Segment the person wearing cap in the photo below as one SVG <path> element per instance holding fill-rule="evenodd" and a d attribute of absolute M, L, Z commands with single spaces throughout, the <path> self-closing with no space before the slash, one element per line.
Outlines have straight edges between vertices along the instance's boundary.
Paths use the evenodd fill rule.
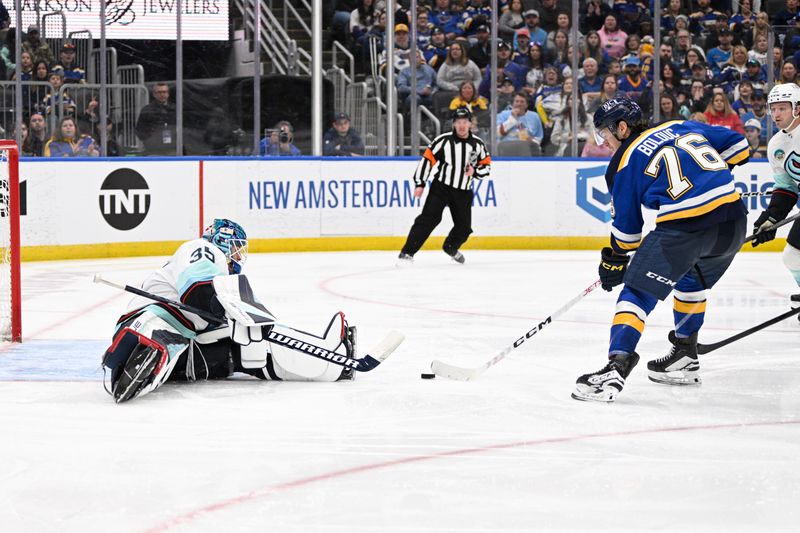
<path fill-rule="evenodd" d="M 749 59 L 745 64 L 745 71 L 740 78 L 743 80 L 748 79 L 753 85 L 754 90 L 759 90 L 764 91 L 766 87 L 767 78 L 765 69 L 762 66 L 757 60 Z"/>
<path fill-rule="evenodd" d="M 443 29 L 447 38 L 447 42 L 451 42 L 455 37 L 463 35 L 463 31 L 459 26 L 460 18 L 458 13 L 452 9 L 450 0 L 435 0 L 435 4 L 429 15 L 431 23 Z"/>
<path fill-rule="evenodd" d="M 767 135 L 768 123 L 770 119 L 767 106 L 767 97 L 763 90 L 758 89 L 754 91 L 752 98 L 752 106 L 751 111 L 741 116 L 741 119 L 743 123 L 753 119 L 758 120 L 761 124 L 761 128 L 760 135 L 762 142 L 767 142 Z M 773 132 L 774 134 L 777 130 L 775 123 L 773 123 Z"/>
<path fill-rule="evenodd" d="M 421 51 L 417 49 L 417 55 L 418 59 L 416 67 L 416 87 L 417 103 L 430 108 L 433 104 L 433 96 L 437 91 L 437 72 L 429 65 L 425 61 Z M 412 72 L 410 66 L 400 71 L 396 79 L 396 83 L 399 101 L 403 106 L 403 112 L 408 113 L 411 107 L 412 81 Z"/>
<path fill-rule="evenodd" d="M 63 114 L 58 117 L 74 116 L 76 112 L 76 105 L 66 90 L 62 91 L 60 90 L 64 83 L 64 73 L 60 68 L 56 67 L 48 74 L 48 81 L 53 89 L 45 97 L 42 103 L 42 107 L 45 111 L 45 115 L 58 114 L 59 110 L 63 108 Z"/>
<path fill-rule="evenodd" d="M 488 0 L 469 0 L 468 4 L 462 13 L 460 25 L 465 35 L 469 37 L 471 41 L 481 26 L 485 27 L 492 19 L 492 10 Z"/>
<path fill-rule="evenodd" d="M 392 63 L 396 72 L 400 72 L 411 64 L 411 56 L 409 30 L 408 25 L 400 23 L 395 26 L 395 32 L 394 36 L 395 44 Z M 385 48 L 381 53 L 379 61 L 379 65 L 381 72 L 385 71 L 387 60 L 387 51 Z"/>
<path fill-rule="evenodd" d="M 61 67 L 64 73 L 65 83 L 85 83 L 86 80 L 85 70 L 76 65 L 75 59 L 76 53 L 76 46 L 71 43 L 65 43 L 62 47 L 60 54 L 58 65 Z"/>
<path fill-rule="evenodd" d="M 477 27 L 474 36 L 475 42 L 471 45 L 467 56 L 482 70 L 491 62 L 491 53 L 493 52 L 490 40 L 490 32 L 488 26 L 482 25 Z"/>
<path fill-rule="evenodd" d="M 756 119 L 750 119 L 745 122 L 744 126 L 745 138 L 747 139 L 749 146 L 751 159 L 763 159 L 767 157 L 767 148 L 765 143 L 761 139 L 760 133 L 761 133 L 762 126 L 760 121 Z"/>
<path fill-rule="evenodd" d="M 508 43 L 500 41 L 497 48 L 497 73 L 498 87 L 501 83 L 500 80 L 506 78 L 510 79 L 514 86 L 514 90 L 520 90 L 525 80 L 525 67 L 515 62 L 511 61 L 511 49 Z M 487 99 L 491 98 L 491 65 L 487 65 L 483 72 L 481 81 L 479 87 L 479 93 Z"/>
<path fill-rule="evenodd" d="M 359 135 L 351 126 L 350 118 L 345 112 L 340 112 L 335 115 L 332 127 L 325 132 L 323 139 L 323 156 L 363 156 L 365 152 L 365 148 L 362 140 Z"/>
<path fill-rule="evenodd" d="M 530 43 L 538 43 L 545 47 L 547 39 L 548 32 L 541 26 L 540 21 L 539 12 L 535 9 L 527 9 L 523 15 L 524 25 L 523 27 L 527 29 L 529 33 Z"/>
<path fill-rule="evenodd" d="M 48 65 L 52 65 L 54 61 L 53 53 L 48 44 L 40 38 L 39 29 L 37 25 L 30 25 L 27 34 L 23 42 L 23 49 L 31 54 L 34 64 L 38 63 L 40 61 L 45 61 Z"/>
<path fill-rule="evenodd" d="M 522 0 L 510 0 L 507 11 L 503 12 L 498 21 L 498 38 L 510 41 L 514 36 L 517 29 L 524 26 L 524 20 Z"/>
<path fill-rule="evenodd" d="M 598 32 L 603 50 L 612 58 L 619 59 L 625 53 L 625 42 L 628 35 L 619 28 L 617 19 L 614 14 L 608 14 L 605 18 L 603 26 Z"/>
<path fill-rule="evenodd" d="M 513 50 L 512 55 L 512 61 L 519 62 L 519 58 L 523 58 L 527 55 L 530 45 L 530 39 L 529 30 L 526 28 L 521 28 L 516 31 L 512 46 Z"/>
<path fill-rule="evenodd" d="M 437 71 L 445 61 L 449 50 L 446 44 L 446 37 L 444 31 L 438 27 L 434 27 L 431 33 L 431 37 L 429 45 L 423 49 L 424 57 L 428 65 Z"/>
<path fill-rule="evenodd" d="M 707 54 L 707 61 L 711 69 L 714 76 L 719 76 L 724 64 L 728 62 L 733 50 L 733 34 L 728 28 L 724 28 L 718 33 L 719 45 L 709 50 Z"/>
<path fill-rule="evenodd" d="M 471 233 L 472 181 L 489 177 L 491 161 L 488 149 L 482 140 L 471 132 L 472 122 L 472 112 L 466 107 L 461 107 L 452 112 L 453 130 L 436 137 L 425 150 L 412 179 L 415 185 L 414 196 L 419 199 L 424 192 L 426 182 L 430 181 L 430 188 L 421 213 L 415 220 L 410 230 L 406 241 L 398 257 L 398 266 L 408 265 L 441 220 L 445 207 L 449 208 L 454 225 L 443 243 L 443 251 L 457 263 L 463 264 L 466 260 L 460 250 Z"/>
<path fill-rule="evenodd" d="M 632 100 L 637 100 L 644 90 L 646 83 L 644 79 L 640 74 L 640 61 L 637 56 L 631 55 L 625 60 L 624 69 L 625 75 L 620 78 L 618 82 L 618 90 Z"/>

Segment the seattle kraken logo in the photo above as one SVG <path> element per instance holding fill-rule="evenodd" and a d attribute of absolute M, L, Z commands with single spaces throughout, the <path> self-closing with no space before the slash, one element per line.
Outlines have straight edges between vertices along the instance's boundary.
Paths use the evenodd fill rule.
<path fill-rule="evenodd" d="M 791 178 L 792 178 L 796 181 L 800 181 L 800 155 L 793 151 L 788 156 L 784 164 L 784 168 Z"/>

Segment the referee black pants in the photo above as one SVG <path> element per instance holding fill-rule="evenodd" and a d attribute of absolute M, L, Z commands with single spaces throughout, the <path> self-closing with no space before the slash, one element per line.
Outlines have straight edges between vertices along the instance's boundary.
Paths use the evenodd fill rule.
<path fill-rule="evenodd" d="M 420 249 L 436 226 L 441 222 L 442 214 L 445 207 L 449 207 L 454 226 L 445 240 L 443 248 L 446 253 L 453 255 L 466 241 L 472 232 L 471 225 L 471 208 L 473 196 L 472 190 L 463 190 L 454 188 L 435 180 L 431 182 L 428 194 L 421 213 L 415 220 L 411 228 L 406 242 L 401 251 L 412 256 Z"/>

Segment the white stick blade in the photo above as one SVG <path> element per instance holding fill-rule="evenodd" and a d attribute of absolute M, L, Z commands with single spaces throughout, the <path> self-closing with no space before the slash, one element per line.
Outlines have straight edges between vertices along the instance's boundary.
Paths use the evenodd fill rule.
<path fill-rule="evenodd" d="M 391 355 L 404 340 L 406 335 L 396 330 L 391 330 L 384 339 L 369 352 L 369 355 L 381 362 L 382 362 Z"/>
<path fill-rule="evenodd" d="M 475 369 L 471 369 L 453 366 L 438 360 L 434 360 L 431 364 L 431 370 L 435 375 L 453 380 L 464 381 L 471 381 L 480 375 L 482 368 Z"/>

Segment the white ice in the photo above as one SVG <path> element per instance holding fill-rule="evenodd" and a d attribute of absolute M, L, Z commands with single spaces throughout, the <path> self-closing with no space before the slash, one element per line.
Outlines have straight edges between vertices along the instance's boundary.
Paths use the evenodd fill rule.
<path fill-rule="evenodd" d="M 701 387 L 670 387 L 647 380 L 646 360 L 665 354 L 672 321 L 671 298 L 652 313 L 638 350 L 643 357 L 616 404 L 582 403 L 569 398 L 577 375 L 603 367 L 616 295 L 595 290 L 570 311 L 473 382 L 419 379 L 434 357 L 461 366 L 479 366 L 589 285 L 596 278 L 597 252 L 465 251 L 468 263 L 460 268 L 439 251 L 420 252 L 412 269 L 395 269 L 393 252 L 267 254 L 251 256 L 246 267 L 257 294 L 282 322 L 318 332 L 340 308 L 358 328 L 361 355 L 393 328 L 405 332 L 407 339 L 382 366 L 351 381 L 328 384 L 280 383 L 244 379 L 165 386 L 145 397 L 117 406 L 103 389 L 99 359 L 129 296 L 91 282 L 93 272 L 135 285 L 164 258 L 24 263 L 24 344 L 0 350 L 0 532 L 301 532 L 740 531 L 798 531 L 800 519 L 800 325 L 795 317 L 703 357 Z M 788 310 L 788 295 L 798 290 L 776 253 L 742 254 L 711 294 L 701 342 L 715 342 Z"/>

